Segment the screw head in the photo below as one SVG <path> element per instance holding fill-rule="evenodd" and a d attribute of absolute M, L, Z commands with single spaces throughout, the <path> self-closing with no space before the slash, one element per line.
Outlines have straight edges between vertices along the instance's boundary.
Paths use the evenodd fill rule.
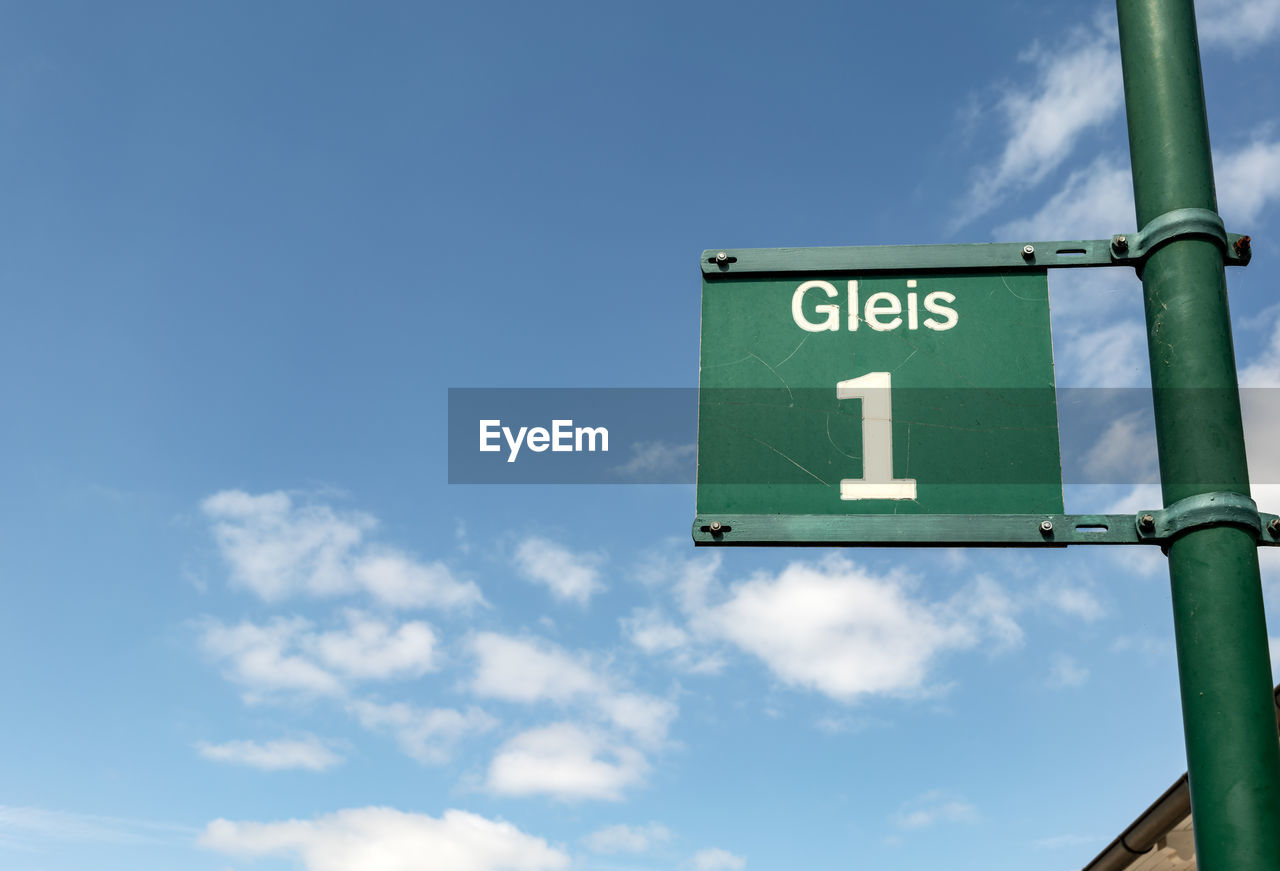
<path fill-rule="evenodd" d="M 1268 523 L 1267 530 L 1274 536 L 1280 536 L 1280 517 L 1272 520 Z"/>
<path fill-rule="evenodd" d="M 1154 517 L 1150 514 L 1144 514 L 1139 519 L 1139 524 L 1140 528 L 1146 531 L 1151 531 L 1154 527 Z"/>
<path fill-rule="evenodd" d="M 722 531 L 723 527 L 722 523 L 719 521 L 711 521 L 708 526 L 708 530 L 713 534 L 718 533 Z"/>
<path fill-rule="evenodd" d="M 1047 534 L 1052 533 L 1054 527 L 1052 521 L 1048 520 L 1044 520 L 1039 525 L 1040 532 L 1043 534 Z"/>
<path fill-rule="evenodd" d="M 1035 255 L 1035 249 L 1033 245 L 1028 244 L 1024 246 L 1022 250 L 1022 254 L 1025 258 L 1029 258 Z"/>
<path fill-rule="evenodd" d="M 1128 245 L 1127 237 L 1123 235 L 1115 237 L 1112 244 L 1114 249 L 1119 252 L 1127 251 Z"/>
<path fill-rule="evenodd" d="M 717 253 L 715 258 L 718 263 L 723 263 L 727 262 L 728 257 L 727 252 L 721 251 Z"/>

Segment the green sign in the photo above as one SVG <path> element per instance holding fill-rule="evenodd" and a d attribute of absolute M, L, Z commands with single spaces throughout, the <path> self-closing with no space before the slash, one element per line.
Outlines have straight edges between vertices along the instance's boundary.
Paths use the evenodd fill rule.
<path fill-rule="evenodd" d="M 704 254 L 699 411 L 697 510 L 701 522 L 722 515 L 1058 514 L 1063 506 L 1046 271 L 1029 254 L 1004 267 L 973 251 L 998 246 L 927 246 L 910 248 L 784 249 Z M 967 253 L 951 269 L 936 261 L 961 248 Z"/>

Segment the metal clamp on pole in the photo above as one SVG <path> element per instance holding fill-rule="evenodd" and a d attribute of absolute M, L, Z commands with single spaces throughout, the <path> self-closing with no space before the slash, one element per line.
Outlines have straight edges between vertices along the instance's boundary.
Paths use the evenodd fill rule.
<path fill-rule="evenodd" d="M 1251 257 L 1250 237 L 1236 234 L 1228 234 L 1220 216 L 1212 210 L 1199 208 L 1183 208 L 1166 212 L 1149 221 L 1138 233 L 1113 236 L 1111 242 L 1112 260 L 1118 264 L 1130 264 L 1140 271 L 1147 258 L 1160 246 L 1176 239 L 1189 238 L 1207 239 L 1214 242 L 1222 249 L 1225 265 L 1247 265 Z"/>
<path fill-rule="evenodd" d="M 1178 501 L 1164 509 L 1141 512 L 1134 517 L 1140 539 L 1154 543 L 1166 543 L 1191 530 L 1207 526 L 1228 525 L 1240 527 L 1250 531 L 1256 540 L 1262 537 L 1263 521 L 1253 500 L 1241 494 L 1230 492 L 1216 492 L 1195 495 Z M 1276 525 L 1273 520 L 1268 526 Z"/>

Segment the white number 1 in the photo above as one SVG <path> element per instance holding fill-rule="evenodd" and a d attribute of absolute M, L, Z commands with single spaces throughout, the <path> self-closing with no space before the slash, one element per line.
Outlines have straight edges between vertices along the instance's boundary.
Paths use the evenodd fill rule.
<path fill-rule="evenodd" d="M 892 439 L 891 372 L 872 372 L 854 379 L 838 382 L 836 386 L 837 400 L 862 399 L 862 440 L 863 474 L 861 478 L 848 478 L 840 480 L 840 499 L 846 501 L 872 499 L 895 500 L 909 500 L 917 498 L 916 479 L 893 479 Z"/>

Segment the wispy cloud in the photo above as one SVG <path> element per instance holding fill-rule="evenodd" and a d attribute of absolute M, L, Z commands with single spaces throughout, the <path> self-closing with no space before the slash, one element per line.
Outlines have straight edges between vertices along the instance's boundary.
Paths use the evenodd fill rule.
<path fill-rule="evenodd" d="M 203 623 L 200 642 L 205 651 L 223 665 L 225 677 L 246 688 L 246 701 L 257 702 L 277 693 L 322 696 L 342 696 L 351 683 L 366 680 L 387 680 L 417 677 L 436 668 L 436 641 L 433 629 L 421 620 L 394 624 L 360 611 L 344 611 L 345 627 L 320 632 L 307 619 L 278 617 L 261 624 L 246 621 L 229 626 L 210 619 Z"/>
<path fill-rule="evenodd" d="M 187 840 L 195 830 L 189 827 L 151 821 L 60 811 L 28 806 L 12 806 L 0 805 L 0 841 L 19 848 L 33 848 L 45 842 L 76 842 L 110 844 L 130 844 L 153 843 Z"/>
<path fill-rule="evenodd" d="M 1031 87 L 1009 89 L 996 106 L 1003 122 L 1005 140 L 1000 157 L 993 164 L 978 171 L 956 222 L 959 227 L 990 211 L 1011 192 L 1035 186 L 1066 160 L 1084 133 L 1113 119 L 1123 107 L 1119 50 L 1113 22 L 1101 20 L 1092 27 L 1074 30 L 1064 44 L 1049 48 L 1036 43 L 1021 59 L 1036 69 Z"/>
<path fill-rule="evenodd" d="M 539 793 L 566 799 L 619 799 L 623 790 L 640 782 L 650 767 L 639 747 L 654 751 L 662 746 L 678 709 L 671 701 L 632 689 L 582 653 L 571 653 L 545 640 L 478 632 L 467 644 L 475 660 L 475 671 L 467 687 L 478 696 L 527 705 L 548 704 L 573 712 L 582 722 L 567 721 L 521 733 L 499 748 L 488 769 L 488 787 L 496 793 L 520 795 Z"/>
<path fill-rule="evenodd" d="M 1227 49 L 1237 55 L 1243 55 L 1263 45 L 1280 34 L 1280 0 L 1200 0 L 1197 4 L 1197 29 L 1200 40 L 1204 45 Z"/>
<path fill-rule="evenodd" d="M 653 845 L 669 841 L 672 836 L 670 831 L 660 823 L 650 823 L 642 826 L 632 826 L 623 824 L 610 826 L 595 831 L 582 839 L 585 846 L 593 852 L 605 854 L 624 853 L 642 853 L 648 851 Z"/>
<path fill-rule="evenodd" d="M 1176 654 L 1172 637 L 1122 635 L 1117 637 L 1110 646 L 1110 651 L 1114 653 L 1122 653 L 1135 652 L 1152 663 L 1165 663 L 1171 661 Z"/>
<path fill-rule="evenodd" d="M 932 790 L 904 804 L 894 817 L 895 824 L 901 829 L 918 829 L 930 827 L 942 823 L 975 823 L 979 818 L 976 807 L 962 797 L 948 795 L 939 790 Z"/>
<path fill-rule="evenodd" d="M 1070 325 L 1063 331 L 1066 335 L 1063 350 L 1060 355 L 1059 384 L 1075 387 L 1119 388 L 1149 386 L 1146 327 L 1141 320 L 1127 318 L 1098 324 L 1092 321 Z"/>
<path fill-rule="evenodd" d="M 333 751 L 328 743 L 313 735 L 295 739 L 281 739 L 262 743 L 250 740 L 232 741 L 220 744 L 201 743 L 196 746 L 201 757 L 215 761 L 273 771 L 296 769 L 320 772 L 330 769 L 343 761 L 342 757 Z"/>
<path fill-rule="evenodd" d="M 349 710 L 366 729 L 392 734 L 401 750 L 410 757 L 425 764 L 443 764 L 449 761 L 458 742 L 467 737 L 489 731 L 496 727 L 498 721 L 480 709 L 473 708 L 463 711 L 445 708 L 424 709 L 402 702 L 385 704 L 369 700 L 356 700 L 349 705 Z"/>
<path fill-rule="evenodd" d="M 324 503 L 295 504 L 293 497 L 281 491 L 257 495 L 229 489 L 206 498 L 201 506 L 212 527 L 220 552 L 230 566 L 232 583 L 250 590 L 269 603 L 300 594 L 323 597 L 366 593 L 382 604 L 397 607 L 464 607 L 484 603 L 478 588 L 471 582 L 459 581 L 442 562 L 423 563 L 402 552 L 384 545 L 364 543 L 366 535 L 377 525 L 374 517 L 358 512 L 340 513 Z"/>
<path fill-rule="evenodd" d="M 1086 168 L 1071 173 L 1061 188 L 1033 215 L 1008 222 L 996 228 L 994 234 L 996 239 L 1029 241 L 1110 238 L 1114 234 L 1136 229 L 1131 175 L 1126 161 L 1101 156 Z"/>
<path fill-rule="evenodd" d="M 336 676 L 297 651 L 298 639 L 309 634 L 312 623 L 301 618 L 276 618 L 263 625 L 246 622 L 231 626 L 212 621 L 205 624 L 200 642 L 205 651 L 223 664 L 225 677 L 247 688 L 246 701 L 259 701 L 269 694 L 282 692 L 309 695 L 334 695 L 342 692 L 342 684 Z"/>
<path fill-rule="evenodd" d="M 523 540 L 516 549 L 515 562 L 518 571 L 525 577 L 546 586 L 555 598 L 585 605 L 592 595 L 605 589 L 599 578 L 599 568 L 604 560 L 603 555 L 595 552 L 576 552 L 544 538 L 533 536 Z"/>
<path fill-rule="evenodd" d="M 431 626 L 422 621 L 407 621 L 397 625 L 364 612 L 351 609 L 345 612 L 346 627 L 300 637 L 301 646 L 327 667 L 352 678 L 377 680 L 401 677 L 417 677 L 437 667 L 437 637 Z"/>
<path fill-rule="evenodd" d="M 1083 666 L 1074 658 L 1065 654 L 1057 653 L 1052 660 L 1049 681 L 1050 686 L 1064 688 L 1081 686 L 1086 682 L 1090 674 L 1089 669 Z"/>
<path fill-rule="evenodd" d="M 1220 210 L 1229 229 L 1239 232 L 1248 232 L 1246 227 L 1258 221 L 1266 207 L 1280 197 L 1280 141 L 1269 141 L 1259 138 L 1235 150 L 1215 152 L 1215 178 L 1220 204 Z M 1273 4 L 1280 10 L 1280 0 Z"/>
<path fill-rule="evenodd" d="M 623 682 L 592 664 L 585 655 L 571 653 L 543 639 L 507 636 L 495 633 L 479 633 L 470 640 L 469 645 L 477 666 L 468 687 L 479 696 L 526 704 L 549 702 L 561 706 L 571 706 L 593 714 L 609 727 L 618 729 L 645 744 L 656 745 L 663 740 L 676 713 L 675 705 L 665 699 L 628 689 Z"/>
<path fill-rule="evenodd" d="M 677 670 L 695 674 L 715 674 L 722 670 L 725 664 L 724 659 L 712 652 L 705 650 L 689 632 L 675 623 L 656 608 L 637 608 L 627 617 L 619 620 L 624 635 L 630 642 L 647 654 L 667 657 Z"/>
<path fill-rule="evenodd" d="M 1108 238 L 1115 234 L 1136 230 L 1131 174 L 1126 155 L 1099 156 L 1088 166 L 1071 173 L 1061 187 L 1032 215 L 1007 222 L 993 229 L 994 237 L 1006 240 L 1050 240 Z M 1247 233 L 1243 228 L 1256 222 L 1268 206 L 1280 198 L 1280 142 L 1259 133 L 1246 144 L 1232 148 L 1217 148 L 1214 152 L 1215 178 L 1220 211 L 1229 229 Z"/>
<path fill-rule="evenodd" d="M 632 444 L 632 456 L 626 463 L 616 468 L 616 473 L 621 477 L 643 483 L 692 483 L 696 475 L 696 444 L 673 444 L 663 441 L 645 441 Z"/>
<path fill-rule="evenodd" d="M 1156 459 L 1154 423 L 1151 413 L 1144 409 L 1123 414 L 1112 421 L 1084 457 L 1084 468 L 1092 482 L 1108 484 L 1149 484 L 1158 481 L 1158 464 Z"/>
<path fill-rule="evenodd" d="M 1035 589 L 1035 596 L 1039 603 L 1064 615 L 1090 622 L 1098 620 L 1105 616 L 1106 610 L 1091 589 L 1078 583 L 1065 582 L 1059 578 L 1039 585 Z"/>
<path fill-rule="evenodd" d="M 509 823 L 451 809 L 438 818 L 379 806 L 346 810 L 309 820 L 291 820 L 269 823 L 216 820 L 209 824 L 199 838 L 200 845 L 213 851 L 244 857 L 278 855 L 295 857 L 307 871 L 346 871 L 375 868 L 379 871 L 415 871 L 423 867 L 423 857 L 435 857 L 435 861 L 459 871 L 552 871 L 569 867 L 569 856 L 543 839 L 525 833 Z"/>
<path fill-rule="evenodd" d="M 721 848 L 714 848 L 701 849 L 693 855 L 692 862 L 695 871 L 742 871 L 746 866 L 746 859 Z"/>

